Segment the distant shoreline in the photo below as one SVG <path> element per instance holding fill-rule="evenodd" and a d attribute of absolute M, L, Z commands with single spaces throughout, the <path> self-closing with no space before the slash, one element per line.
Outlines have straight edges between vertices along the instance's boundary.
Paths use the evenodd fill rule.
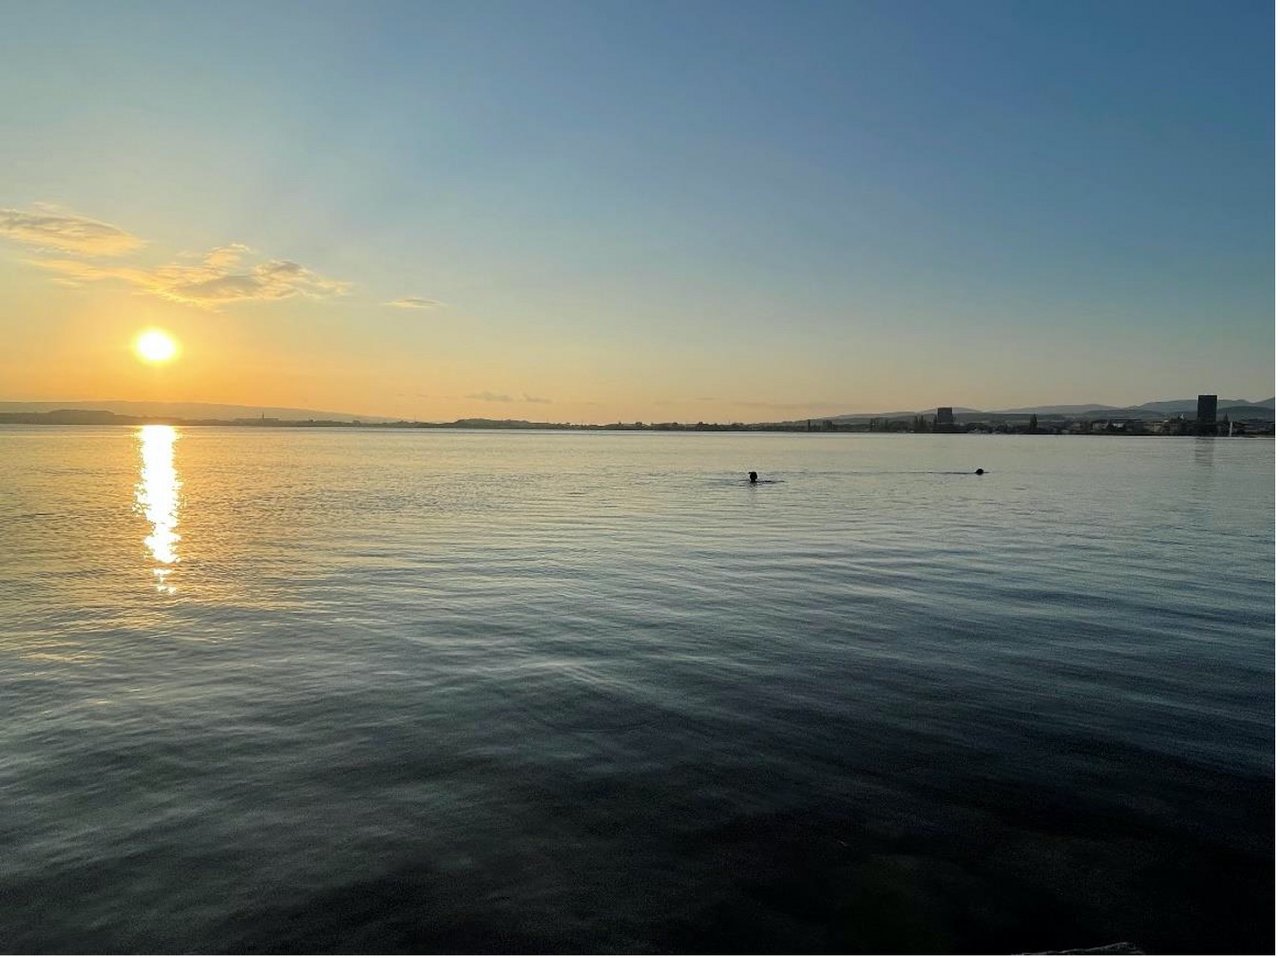
<path fill-rule="evenodd" d="M 0 424 L 47 426 L 133 426 L 163 424 L 186 427 L 287 428 L 351 428 L 365 430 L 402 429 L 600 432 L 668 432 L 930 434 L 1102 435 L 1168 437 L 1275 438 L 1274 419 L 1202 422 L 1182 417 L 1156 421 L 1139 419 L 1054 416 L 1002 416 L 938 426 L 918 417 L 914 419 L 872 419 L 862 422 L 818 420 L 772 423 L 628 423 L 582 424 L 479 419 L 464 419 L 451 422 L 334 420 L 257 418 L 217 419 L 192 419 L 179 417 L 122 415 L 99 410 L 66 409 L 40 413 L 0 413 Z"/>

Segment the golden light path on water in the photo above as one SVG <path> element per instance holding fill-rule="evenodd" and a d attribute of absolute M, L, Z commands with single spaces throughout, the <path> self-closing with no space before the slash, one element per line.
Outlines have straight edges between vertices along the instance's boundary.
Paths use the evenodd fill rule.
<path fill-rule="evenodd" d="M 143 541 L 157 564 L 153 571 L 157 591 L 173 594 L 177 589 L 167 581 L 174 565 L 178 562 L 177 544 L 181 537 L 177 532 L 180 482 L 174 463 L 174 446 L 179 434 L 174 427 L 166 425 L 144 425 L 138 432 L 141 461 L 141 477 L 135 489 L 135 507 L 152 524 L 152 531 Z"/>

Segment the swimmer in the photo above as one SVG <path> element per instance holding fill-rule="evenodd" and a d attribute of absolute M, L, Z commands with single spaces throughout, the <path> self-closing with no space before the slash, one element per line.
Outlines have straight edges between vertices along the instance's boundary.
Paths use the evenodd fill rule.
<path fill-rule="evenodd" d="M 985 470 L 982 468 L 978 468 L 975 473 L 975 474 L 980 476 L 985 474 Z"/>
<path fill-rule="evenodd" d="M 757 472 L 751 470 L 748 474 L 749 484 L 758 484 L 758 479 Z"/>

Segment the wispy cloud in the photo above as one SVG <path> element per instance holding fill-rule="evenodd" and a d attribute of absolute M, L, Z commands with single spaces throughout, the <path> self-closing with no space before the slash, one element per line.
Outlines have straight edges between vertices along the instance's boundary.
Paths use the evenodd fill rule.
<path fill-rule="evenodd" d="M 438 301 L 417 297 L 404 297 L 383 303 L 383 305 L 397 308 L 426 310 L 438 308 L 446 305 Z"/>
<path fill-rule="evenodd" d="M 503 403 L 515 403 L 519 402 L 539 404 L 548 404 L 553 401 L 546 398 L 533 396 L 524 392 L 519 398 L 503 393 L 497 393 L 487 390 L 466 395 L 465 398 L 488 402 Z"/>
<path fill-rule="evenodd" d="M 31 210 L 0 208 L 0 236 L 28 246 L 92 256 L 117 256 L 139 248 L 144 244 L 141 239 L 115 226 L 47 206 L 40 205 Z"/>
<path fill-rule="evenodd" d="M 742 400 L 732 402 L 732 405 L 743 407 L 779 410 L 811 410 L 821 408 L 831 409 L 849 405 L 844 403 L 817 400 L 805 402 L 790 402 L 786 403 Z"/>
<path fill-rule="evenodd" d="M 267 260 L 254 264 L 244 262 L 250 248 L 239 244 L 232 244 L 210 250 L 196 263 L 179 262 L 157 267 L 101 266 L 68 259 L 44 259 L 31 261 L 36 265 L 58 274 L 63 278 L 81 282 L 114 281 L 133 286 L 141 291 L 174 301 L 212 308 L 224 304 L 249 301 L 273 301 L 298 296 L 320 299 L 342 295 L 350 289 L 351 283 L 326 278 L 290 260 Z"/>

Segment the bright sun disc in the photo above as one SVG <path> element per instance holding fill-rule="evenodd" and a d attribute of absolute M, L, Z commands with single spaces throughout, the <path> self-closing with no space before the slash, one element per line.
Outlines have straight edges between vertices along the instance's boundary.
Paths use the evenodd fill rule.
<path fill-rule="evenodd" d="M 164 363 L 174 358 L 178 351 L 178 344 L 168 333 L 158 329 L 148 329 L 139 334 L 134 343 L 134 351 L 140 359 L 149 363 Z"/>

